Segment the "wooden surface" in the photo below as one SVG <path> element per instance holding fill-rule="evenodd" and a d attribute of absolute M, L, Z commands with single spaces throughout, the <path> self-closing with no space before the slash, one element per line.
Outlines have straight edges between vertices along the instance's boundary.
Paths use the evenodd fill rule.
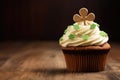
<path fill-rule="evenodd" d="M 116 44 L 114 43 L 112 44 L 112 48 L 108 57 L 105 71 L 100 72 L 82 73 L 73 73 L 69 72 L 66 70 L 66 66 L 62 52 L 58 44 L 58 42 L 51 41 L 47 42 L 33 41 L 35 42 L 1 42 L 0 45 L 0 80 L 120 80 L 120 44 Z"/>

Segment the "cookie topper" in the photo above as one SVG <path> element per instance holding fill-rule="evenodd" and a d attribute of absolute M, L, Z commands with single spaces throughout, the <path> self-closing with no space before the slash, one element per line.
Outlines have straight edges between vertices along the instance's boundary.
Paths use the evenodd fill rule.
<path fill-rule="evenodd" d="M 95 18 L 95 14 L 94 13 L 90 13 L 88 14 L 88 9 L 87 8 L 82 8 L 79 10 L 79 14 L 74 14 L 73 18 L 74 22 L 81 22 L 84 21 L 84 25 L 86 25 L 86 20 L 88 20 L 88 21 L 94 21 Z M 80 15 L 79 15 L 80 14 Z"/>

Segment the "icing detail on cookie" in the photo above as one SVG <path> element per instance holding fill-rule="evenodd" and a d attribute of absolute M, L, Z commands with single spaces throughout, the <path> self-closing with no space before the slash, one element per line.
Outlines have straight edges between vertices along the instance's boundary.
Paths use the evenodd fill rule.
<path fill-rule="evenodd" d="M 82 22 L 83 21 L 85 25 L 88 25 L 86 24 L 86 21 L 94 21 L 95 18 L 95 14 L 94 13 L 90 13 L 88 14 L 88 11 L 87 8 L 82 8 L 79 10 L 79 14 L 76 14 L 73 17 L 74 22 Z M 80 14 L 80 15 L 79 15 Z"/>

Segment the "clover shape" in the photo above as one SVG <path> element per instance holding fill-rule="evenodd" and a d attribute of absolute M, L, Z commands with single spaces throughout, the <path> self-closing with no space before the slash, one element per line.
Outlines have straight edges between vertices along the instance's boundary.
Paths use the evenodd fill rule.
<path fill-rule="evenodd" d="M 82 8 L 79 10 L 79 14 L 74 14 L 73 18 L 74 22 L 81 22 L 84 21 L 84 25 L 86 25 L 86 20 L 88 20 L 88 21 L 94 21 L 95 18 L 95 14 L 94 13 L 90 13 L 88 14 L 88 9 L 87 8 Z M 80 15 L 79 15 L 80 14 Z"/>

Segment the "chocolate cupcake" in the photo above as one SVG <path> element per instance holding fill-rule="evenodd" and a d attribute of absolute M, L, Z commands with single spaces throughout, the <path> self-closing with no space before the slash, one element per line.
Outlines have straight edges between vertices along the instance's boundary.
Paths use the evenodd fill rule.
<path fill-rule="evenodd" d="M 111 48 L 109 43 L 108 42 L 109 38 L 107 33 L 103 31 L 100 30 L 100 25 L 95 22 L 94 21 L 95 17 L 94 13 L 89 13 L 88 15 L 88 10 L 85 8 L 81 8 L 79 12 L 81 14 L 76 14 L 73 16 L 73 20 L 76 22 L 72 25 L 68 26 L 66 30 L 64 32 L 63 36 L 60 38 L 59 43 L 61 47 L 64 54 L 67 67 L 68 71 L 77 72 L 88 72 L 99 71 L 103 71 L 105 68 L 107 56 L 110 49 Z"/>

